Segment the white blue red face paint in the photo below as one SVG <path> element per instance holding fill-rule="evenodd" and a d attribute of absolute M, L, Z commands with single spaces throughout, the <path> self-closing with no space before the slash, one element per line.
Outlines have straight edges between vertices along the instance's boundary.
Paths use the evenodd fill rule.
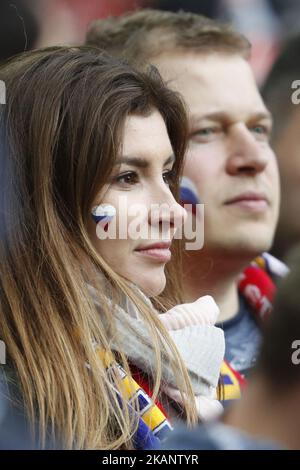
<path fill-rule="evenodd" d="M 116 208 L 109 204 L 99 204 L 101 205 L 94 206 L 91 211 L 91 214 L 94 221 L 97 225 L 97 226 L 101 226 L 106 233 L 109 225 L 111 221 L 112 221 L 116 214 Z"/>
<path fill-rule="evenodd" d="M 200 197 L 196 187 L 194 183 L 187 177 L 182 177 L 180 184 L 180 202 L 182 206 L 189 205 L 191 206 L 192 212 L 194 214 L 196 214 L 196 206 L 201 203 Z"/>

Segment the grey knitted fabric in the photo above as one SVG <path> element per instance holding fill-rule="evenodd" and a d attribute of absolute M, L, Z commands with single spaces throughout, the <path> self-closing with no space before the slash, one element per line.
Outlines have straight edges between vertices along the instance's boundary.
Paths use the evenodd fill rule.
<path fill-rule="evenodd" d="M 194 326 L 188 326 L 180 330 L 170 331 L 169 334 L 175 343 L 188 370 L 195 395 L 211 396 L 211 387 L 216 387 L 219 379 L 221 365 L 224 357 L 225 347 L 224 334 L 222 330 L 214 326 L 206 325 L 198 325 Z M 128 360 L 146 373 L 155 372 L 155 356 L 149 333 L 136 308 L 130 300 L 126 298 L 122 306 L 118 306 L 113 313 L 118 334 L 118 345 L 112 345 L 112 349 L 122 348 Z M 162 367 L 163 381 L 168 385 L 175 387 L 177 386 L 171 365 L 168 361 L 164 361 Z M 159 315 L 152 305 L 150 300 L 134 285 L 135 289 L 145 301 L 153 310 L 153 314 Z M 90 285 L 89 288 L 96 306 L 101 310 L 101 306 L 97 299 L 97 293 Z"/>

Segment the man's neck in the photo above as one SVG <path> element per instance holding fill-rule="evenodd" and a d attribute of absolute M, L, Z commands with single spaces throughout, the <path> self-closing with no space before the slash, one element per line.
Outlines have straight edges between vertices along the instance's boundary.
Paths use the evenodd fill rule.
<path fill-rule="evenodd" d="M 184 256 L 183 260 L 184 272 L 183 283 L 185 302 L 192 302 L 204 295 L 209 295 L 213 296 L 220 309 L 220 314 L 217 321 L 223 322 L 232 318 L 238 313 L 239 305 L 237 279 L 247 265 L 249 260 L 240 261 L 241 259 L 232 260 L 227 258 L 215 257 L 203 253 L 187 252 Z"/>
<path fill-rule="evenodd" d="M 247 433 L 255 438 L 272 441 L 282 447 L 289 449 L 300 449 L 300 444 L 299 425 L 300 415 L 298 408 L 298 399 L 296 393 L 284 394 L 275 398 L 274 390 L 262 379 L 254 377 L 248 386 L 241 400 L 237 401 L 223 416 L 222 420 L 224 424 L 230 425 L 239 430 Z"/>
<path fill-rule="evenodd" d="M 281 260 L 281 261 L 285 259 L 289 252 L 292 248 L 298 245 L 299 241 L 299 236 L 298 234 L 294 234 L 286 233 L 281 230 L 280 232 L 279 229 L 275 236 L 271 252 L 274 256 Z"/>

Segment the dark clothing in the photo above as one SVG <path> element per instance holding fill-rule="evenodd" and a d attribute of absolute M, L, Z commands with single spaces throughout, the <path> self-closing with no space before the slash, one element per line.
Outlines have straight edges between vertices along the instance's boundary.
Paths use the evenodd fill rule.
<path fill-rule="evenodd" d="M 223 329 L 225 337 L 225 358 L 233 369 L 237 370 L 242 375 L 247 376 L 250 370 L 252 369 L 256 362 L 260 347 L 262 338 L 262 334 L 255 320 L 255 315 L 252 309 L 248 305 L 245 299 L 241 295 L 239 298 L 239 311 L 235 317 L 222 323 L 215 325 Z"/>
<path fill-rule="evenodd" d="M 8 385 L 6 373 L 5 375 L 0 368 L 0 449 L 4 449 L 9 450 L 14 449 L 27 450 L 36 448 L 33 441 L 30 437 L 30 431 L 27 419 L 21 409 L 16 406 L 11 397 L 11 392 Z"/>
<path fill-rule="evenodd" d="M 36 450 L 41 448 L 38 441 L 38 427 L 35 428 L 35 439 L 30 424 L 23 406 L 23 401 L 18 388 L 16 385 L 15 375 L 12 368 L 6 366 L 0 366 L 0 450 Z M 61 447 L 55 445 L 51 440 L 46 438 L 45 449 L 57 449 Z"/>
<path fill-rule="evenodd" d="M 242 432 L 235 428 L 223 424 L 219 422 L 213 422 L 209 424 L 200 425 L 198 428 L 191 431 L 183 427 L 176 428 L 164 445 L 164 450 L 277 450 L 281 448 L 275 443 L 270 441 L 257 439 L 246 433 Z"/>

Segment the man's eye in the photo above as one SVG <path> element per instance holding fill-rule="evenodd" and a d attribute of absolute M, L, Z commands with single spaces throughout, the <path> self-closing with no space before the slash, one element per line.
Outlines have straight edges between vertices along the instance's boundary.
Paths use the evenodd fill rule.
<path fill-rule="evenodd" d="M 216 131 L 216 128 L 210 127 L 206 127 L 208 128 L 205 128 L 198 130 L 196 134 L 200 135 L 201 136 L 208 136 L 212 134 Z"/>
<path fill-rule="evenodd" d="M 264 126 L 258 125 L 253 127 L 252 126 L 252 130 L 257 133 L 262 134 L 262 133 L 266 133 L 266 128 Z"/>
<path fill-rule="evenodd" d="M 132 185 L 137 183 L 138 181 L 138 176 L 136 172 L 127 172 L 116 177 L 115 180 L 118 183 L 124 185 Z"/>
<path fill-rule="evenodd" d="M 168 185 L 172 185 L 174 183 L 176 175 L 174 170 L 170 170 L 163 173 L 163 178 L 166 184 Z"/>
<path fill-rule="evenodd" d="M 211 140 L 213 140 L 221 135 L 222 127 L 212 126 L 210 127 L 204 127 L 197 130 L 191 133 L 190 138 L 195 141 L 204 142 L 208 142 Z"/>
<path fill-rule="evenodd" d="M 267 127 L 263 125 L 257 125 L 250 128 L 251 131 L 259 136 L 266 137 L 268 138 L 270 134 L 270 129 Z"/>

